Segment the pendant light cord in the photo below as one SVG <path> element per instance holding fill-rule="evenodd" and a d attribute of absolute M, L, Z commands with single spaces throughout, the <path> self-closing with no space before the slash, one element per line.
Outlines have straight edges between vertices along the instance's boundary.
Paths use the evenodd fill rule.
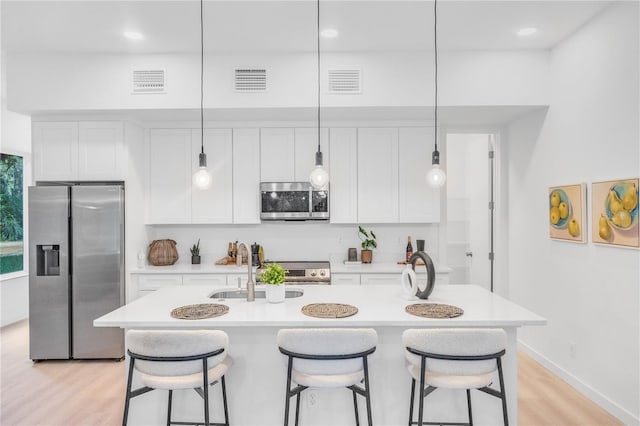
<path fill-rule="evenodd" d="M 200 90 L 200 104 L 201 126 L 201 154 L 205 153 L 204 152 L 204 117 L 203 104 L 204 92 L 203 88 L 204 74 L 204 54 L 203 15 L 203 0 L 200 0 L 200 21 L 201 49 Z"/>
<path fill-rule="evenodd" d="M 437 0 L 434 0 L 434 47 L 435 89 L 434 117 L 434 139 L 435 151 L 437 151 L 438 135 L 438 58 L 437 35 Z"/>
<path fill-rule="evenodd" d="M 321 120 L 320 113 L 321 115 L 320 108 L 321 85 L 320 80 L 320 0 L 317 0 L 317 74 L 318 78 L 317 85 L 317 116 L 318 124 L 317 122 L 318 140 L 318 152 L 321 152 L 320 143 L 320 126 Z"/>

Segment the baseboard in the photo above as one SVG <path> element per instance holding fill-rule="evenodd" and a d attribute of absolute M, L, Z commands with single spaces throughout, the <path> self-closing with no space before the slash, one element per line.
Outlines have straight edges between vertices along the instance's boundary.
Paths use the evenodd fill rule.
<path fill-rule="evenodd" d="M 626 425 L 640 425 L 640 418 L 635 416 L 627 410 L 617 404 L 598 391 L 583 382 L 578 378 L 565 370 L 521 341 L 518 341 L 518 349 L 522 351 L 570 385 L 586 397 Z"/>

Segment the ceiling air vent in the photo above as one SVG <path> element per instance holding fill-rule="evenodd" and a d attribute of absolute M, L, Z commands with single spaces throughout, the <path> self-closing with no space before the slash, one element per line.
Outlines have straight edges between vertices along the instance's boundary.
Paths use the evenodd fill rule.
<path fill-rule="evenodd" d="M 165 70 L 134 70 L 132 74 L 132 84 L 133 88 L 132 93 L 137 94 L 165 93 Z"/>
<path fill-rule="evenodd" d="M 235 69 L 235 92 L 265 92 L 267 88 L 267 82 L 266 69 Z"/>
<path fill-rule="evenodd" d="M 334 70 L 328 70 L 328 92 L 335 94 L 360 94 L 362 90 L 361 70 L 338 70 L 332 69 Z"/>

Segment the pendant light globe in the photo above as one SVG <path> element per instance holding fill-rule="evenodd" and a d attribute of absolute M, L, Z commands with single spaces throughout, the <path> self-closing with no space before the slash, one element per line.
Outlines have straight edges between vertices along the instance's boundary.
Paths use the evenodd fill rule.
<path fill-rule="evenodd" d="M 310 174 L 310 182 L 314 189 L 323 189 L 328 184 L 329 180 L 329 175 L 326 169 L 321 165 L 316 165 Z"/>
<path fill-rule="evenodd" d="M 212 182 L 212 178 L 206 167 L 201 167 L 193 176 L 193 184 L 199 189 L 206 189 L 210 187 Z"/>
<path fill-rule="evenodd" d="M 445 172 L 441 169 L 439 164 L 433 164 L 431 169 L 427 172 L 426 176 L 426 180 L 428 185 L 433 188 L 440 188 L 445 185 L 446 180 L 446 176 Z"/>

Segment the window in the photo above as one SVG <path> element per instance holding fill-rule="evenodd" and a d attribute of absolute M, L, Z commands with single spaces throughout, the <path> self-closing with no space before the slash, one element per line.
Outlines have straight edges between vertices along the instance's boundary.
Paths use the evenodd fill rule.
<path fill-rule="evenodd" d="M 23 175 L 23 157 L 2 153 L 0 159 L 0 275 L 24 270 L 24 249 L 23 236 L 24 232 L 23 201 L 24 184 Z"/>

